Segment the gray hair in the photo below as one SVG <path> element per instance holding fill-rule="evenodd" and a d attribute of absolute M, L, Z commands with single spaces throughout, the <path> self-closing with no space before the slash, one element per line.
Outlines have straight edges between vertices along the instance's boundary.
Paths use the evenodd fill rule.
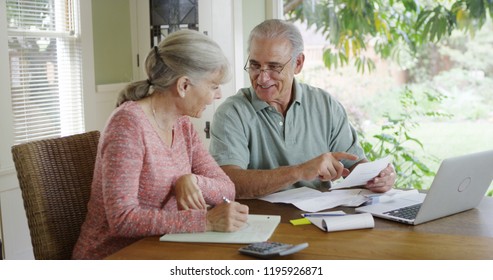
<path fill-rule="evenodd" d="M 117 102 L 117 107 L 127 101 L 136 101 L 148 96 L 156 90 L 165 90 L 174 84 L 180 77 L 187 76 L 194 80 L 199 81 L 212 73 L 219 73 L 221 84 L 226 83 L 230 78 L 230 66 L 226 57 L 217 43 L 207 36 L 197 31 L 185 29 L 172 33 L 151 50 L 148 54 L 145 61 L 145 68 L 149 79 L 129 83 L 120 93 Z"/>
<path fill-rule="evenodd" d="M 248 52 L 250 51 L 251 43 L 254 38 L 260 38 L 273 39 L 282 38 L 286 39 L 291 43 L 292 47 L 292 57 L 294 58 L 300 54 L 304 51 L 304 44 L 302 36 L 299 30 L 295 25 L 290 22 L 282 20 L 276 19 L 270 19 L 264 21 L 255 27 L 250 33 L 248 40 Z"/>

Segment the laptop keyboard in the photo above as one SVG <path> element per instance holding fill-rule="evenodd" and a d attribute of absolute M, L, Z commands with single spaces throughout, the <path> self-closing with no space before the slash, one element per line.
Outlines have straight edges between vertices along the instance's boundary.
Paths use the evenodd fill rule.
<path fill-rule="evenodd" d="M 397 209 L 391 211 L 385 212 L 384 213 L 392 216 L 411 220 L 415 219 L 418 212 L 421 206 L 421 204 L 417 204 L 413 205 Z"/>

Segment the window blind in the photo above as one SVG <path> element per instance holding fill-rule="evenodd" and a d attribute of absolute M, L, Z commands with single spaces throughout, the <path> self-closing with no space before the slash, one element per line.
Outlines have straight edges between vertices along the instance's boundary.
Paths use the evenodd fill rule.
<path fill-rule="evenodd" d="M 81 50 L 78 0 L 7 0 L 7 25 L 10 69 L 11 95 L 14 118 L 14 140 L 16 144 L 28 141 L 74 134 L 84 131 L 82 92 Z"/>

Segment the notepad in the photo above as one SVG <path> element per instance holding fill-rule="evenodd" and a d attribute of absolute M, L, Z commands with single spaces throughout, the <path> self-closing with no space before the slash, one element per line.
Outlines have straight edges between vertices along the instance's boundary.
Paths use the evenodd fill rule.
<path fill-rule="evenodd" d="M 248 215 L 248 220 L 246 225 L 238 231 L 234 232 L 216 232 L 208 231 L 210 232 L 192 233 L 166 234 L 160 237 L 160 241 L 177 242 L 190 242 L 213 243 L 247 244 L 257 242 L 263 242 L 269 239 L 280 222 L 280 216 L 272 215 Z"/>
<path fill-rule="evenodd" d="M 322 230 L 328 232 L 360 229 L 369 228 L 374 228 L 374 220 L 372 215 L 367 213 L 362 214 L 348 214 L 340 216 L 316 217 L 306 217 L 311 223 L 315 225 Z M 342 212 L 341 210 L 336 212 Z M 336 213 L 335 211 L 331 213 Z"/>

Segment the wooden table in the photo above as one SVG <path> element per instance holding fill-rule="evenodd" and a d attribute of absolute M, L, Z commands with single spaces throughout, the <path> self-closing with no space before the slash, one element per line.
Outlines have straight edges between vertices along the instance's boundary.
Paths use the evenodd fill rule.
<path fill-rule="evenodd" d="M 320 230 L 315 225 L 292 226 L 288 220 L 299 218 L 302 211 L 289 204 L 274 204 L 258 200 L 241 200 L 240 202 L 249 205 L 251 214 L 281 215 L 281 223 L 275 231 L 270 240 L 294 244 L 308 242 L 309 247 L 295 254 L 279 258 L 283 259 L 320 260 L 339 259 L 371 259 L 382 260 L 399 259 L 403 260 L 412 259 L 440 259 L 444 260 L 453 259 L 493 259 L 493 198 L 486 196 L 477 208 L 461 213 L 416 226 L 406 225 L 375 218 L 375 228 L 327 233 Z M 145 238 L 111 255 L 106 259 L 161 259 L 184 260 L 229 260 L 254 259 L 238 253 L 239 244 L 182 243 L 166 242 L 159 242 L 159 236 Z M 343 208 L 347 212 L 352 212 L 353 208 Z"/>

